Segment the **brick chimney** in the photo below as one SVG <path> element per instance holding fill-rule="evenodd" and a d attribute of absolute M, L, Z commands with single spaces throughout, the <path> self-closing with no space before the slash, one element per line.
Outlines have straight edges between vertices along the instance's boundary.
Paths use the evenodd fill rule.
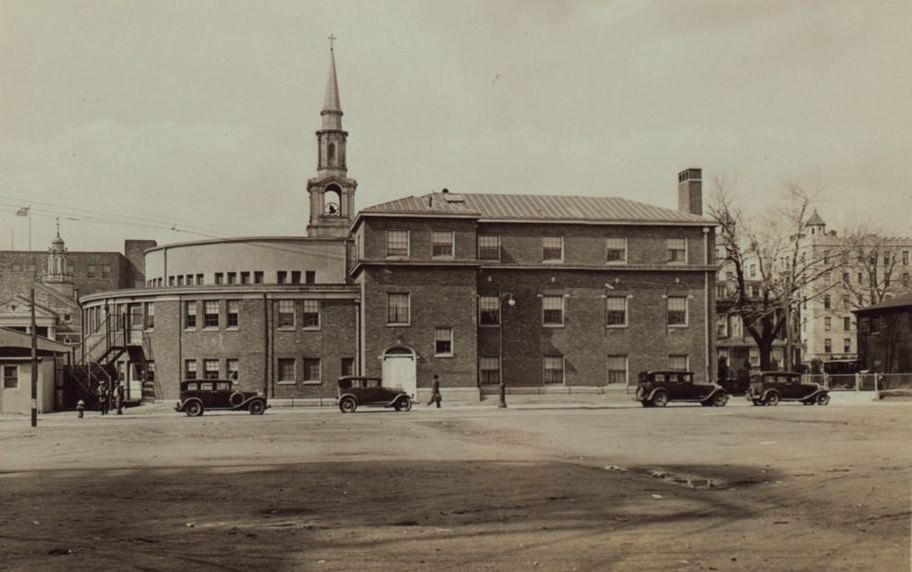
<path fill-rule="evenodd" d="M 702 216 L 702 169 L 692 167 L 681 171 L 678 176 L 678 207 L 679 211 Z"/>

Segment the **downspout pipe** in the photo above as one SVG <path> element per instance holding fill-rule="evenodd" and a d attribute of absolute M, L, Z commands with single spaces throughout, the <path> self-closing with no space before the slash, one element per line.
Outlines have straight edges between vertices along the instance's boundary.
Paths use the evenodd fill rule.
<path fill-rule="evenodd" d="M 705 321 L 705 373 L 707 383 L 715 383 L 712 374 L 713 370 L 711 346 L 712 342 L 711 333 L 711 320 L 714 313 L 711 296 L 710 279 L 711 270 L 704 271 Z M 708 268 L 711 263 L 711 255 L 709 238 L 710 232 L 710 227 L 704 225 L 703 229 L 705 264 Z"/>

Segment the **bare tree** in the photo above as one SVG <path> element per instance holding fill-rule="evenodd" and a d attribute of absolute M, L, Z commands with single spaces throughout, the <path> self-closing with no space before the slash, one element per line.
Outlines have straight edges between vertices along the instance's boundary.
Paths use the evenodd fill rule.
<path fill-rule="evenodd" d="M 902 274 L 901 267 L 909 265 L 907 245 L 904 255 L 898 250 L 902 245 L 895 239 L 886 236 L 879 226 L 868 223 L 857 223 L 845 232 L 841 240 L 843 261 L 842 289 L 849 295 L 850 306 L 857 308 L 879 303 L 896 295 L 911 292 L 908 273 Z"/>
<path fill-rule="evenodd" d="M 820 285 L 821 279 L 838 264 L 838 260 L 816 254 L 813 249 L 808 249 L 808 226 L 816 196 L 797 185 L 788 185 L 785 199 L 755 217 L 747 217 L 736 204 L 731 182 L 717 178 L 708 214 L 719 224 L 718 244 L 724 248 L 723 264 L 730 268 L 734 277 L 733 310 L 742 317 L 745 328 L 758 346 L 761 369 L 770 369 L 773 344 L 777 338 L 788 340 L 784 365 L 787 370 L 792 367 L 789 346 L 794 338 L 792 329 L 804 297 L 813 287 L 815 295 L 821 295 L 834 285 Z"/>

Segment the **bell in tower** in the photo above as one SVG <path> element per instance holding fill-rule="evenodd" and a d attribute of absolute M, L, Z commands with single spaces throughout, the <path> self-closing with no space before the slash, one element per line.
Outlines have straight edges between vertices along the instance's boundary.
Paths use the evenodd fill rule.
<path fill-rule="evenodd" d="M 307 230 L 308 237 L 347 237 L 354 213 L 354 198 L 357 182 L 347 176 L 346 154 L 347 132 L 343 130 L 341 121 L 343 113 L 341 109 L 334 54 L 334 45 L 335 37 L 330 35 L 330 67 L 323 108 L 321 112 L 322 124 L 320 130 L 316 132 L 318 147 L 317 176 L 309 180 L 307 189 L 310 197 L 310 218 Z"/>

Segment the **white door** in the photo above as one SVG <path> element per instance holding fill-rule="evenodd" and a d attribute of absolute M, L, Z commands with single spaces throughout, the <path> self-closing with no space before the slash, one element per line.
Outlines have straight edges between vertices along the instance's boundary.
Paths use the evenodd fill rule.
<path fill-rule="evenodd" d="M 386 387 L 399 387 L 414 399 L 416 395 L 417 387 L 417 383 L 415 359 L 413 355 L 393 354 L 388 354 L 383 357 L 382 371 L 383 385 Z"/>

